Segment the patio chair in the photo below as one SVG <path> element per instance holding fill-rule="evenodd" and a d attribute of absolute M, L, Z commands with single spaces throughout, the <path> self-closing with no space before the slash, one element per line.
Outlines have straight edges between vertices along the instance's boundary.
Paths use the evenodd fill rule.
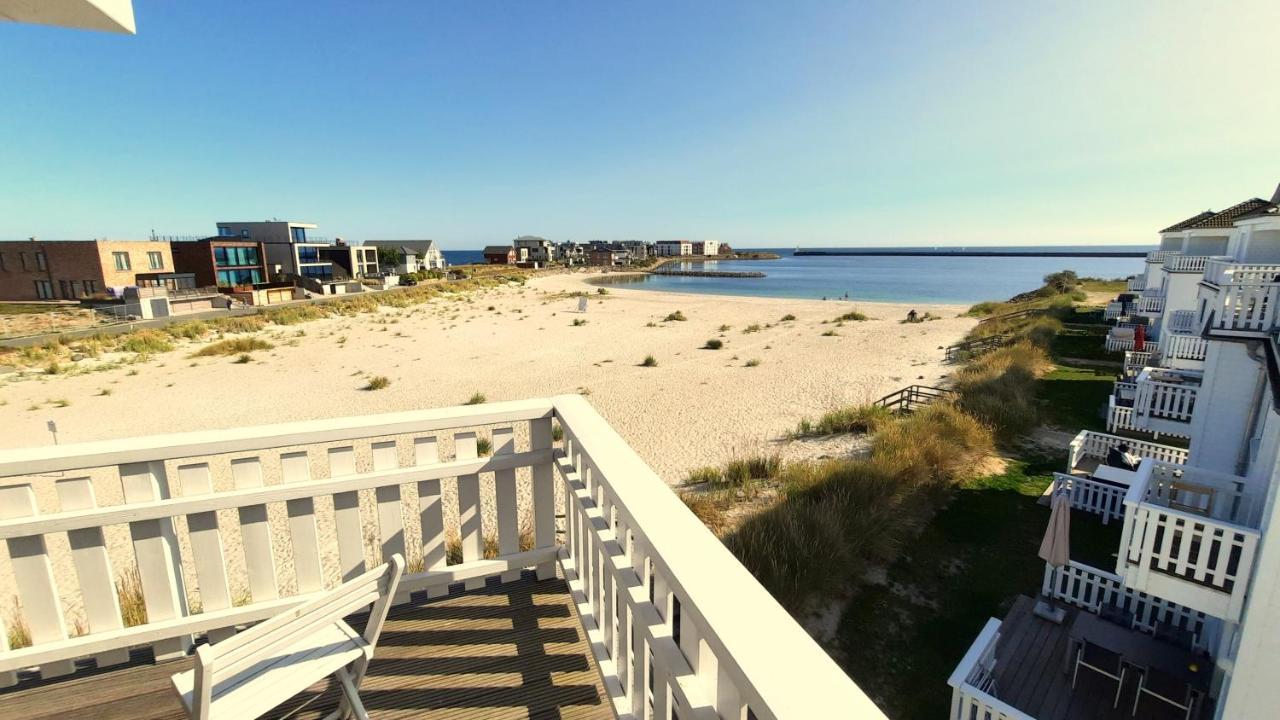
<path fill-rule="evenodd" d="M 1189 685 L 1154 668 L 1147 668 L 1140 676 L 1133 706 L 1132 715 L 1137 717 L 1139 705 L 1144 695 L 1154 698 L 1183 711 L 1184 717 L 1188 720 L 1192 717 L 1192 712 L 1195 706 L 1193 691 Z"/>
<path fill-rule="evenodd" d="M 192 720 L 242 719 L 257 718 L 331 674 L 337 679 L 343 696 L 338 709 L 326 716 L 326 720 L 352 717 L 367 720 L 368 716 L 357 693 L 371 659 L 405 563 L 398 553 L 387 563 L 345 583 L 323 595 L 261 623 L 215 645 L 202 645 L 197 648 L 194 669 L 172 676 L 173 685 Z M 343 618 L 372 605 L 363 635 L 357 633 Z"/>
<path fill-rule="evenodd" d="M 1109 602 L 1102 605 L 1099 610 L 1099 616 L 1103 619 L 1120 626 L 1128 630 L 1133 628 L 1135 618 L 1134 613 L 1112 602 Z"/>
<path fill-rule="evenodd" d="M 1083 667 L 1117 682 L 1117 687 L 1113 702 L 1113 708 L 1118 707 L 1119 700 L 1127 669 L 1120 654 L 1111 651 L 1084 640 L 1077 649 L 1074 669 L 1072 677 L 1072 689 L 1076 688 L 1080 668 Z"/>
<path fill-rule="evenodd" d="M 1176 646 L 1184 650 L 1192 650 L 1194 646 L 1195 634 L 1186 628 L 1180 628 L 1170 622 L 1162 621 L 1156 624 L 1154 634 L 1156 639 Z"/>

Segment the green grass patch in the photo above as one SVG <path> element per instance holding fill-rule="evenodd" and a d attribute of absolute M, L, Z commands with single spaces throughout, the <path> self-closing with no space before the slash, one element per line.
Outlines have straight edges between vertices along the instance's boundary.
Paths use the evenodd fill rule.
<path fill-rule="evenodd" d="M 1058 365 L 1036 382 L 1035 393 L 1040 401 L 1043 420 L 1047 423 L 1071 432 L 1086 429 L 1106 432 L 1104 409 L 1117 377 L 1115 368 L 1092 366 L 1081 367 Z"/>
<path fill-rule="evenodd" d="M 146 329 L 133 332 L 125 335 L 119 346 L 121 350 L 141 354 L 151 354 L 171 351 L 174 347 L 170 337 L 166 334 L 157 330 Z"/>
<path fill-rule="evenodd" d="M 989 617 L 1002 617 L 1018 594 L 1034 594 L 1042 582 L 1044 563 L 1035 554 L 1050 511 L 1036 502 L 1063 462 L 1058 455 L 1010 462 L 1003 473 L 976 478 L 960 486 L 947 506 L 938 512 L 887 571 L 893 587 L 865 584 L 858 586 L 841 619 L 837 639 L 844 652 L 846 670 L 861 687 L 882 703 L 889 717 L 922 720 L 946 716 L 951 696 L 945 682 Z M 1121 526 L 1117 521 L 1106 527 L 1089 514 L 1072 513 L 1072 558 L 1103 568 L 1113 567 Z"/>

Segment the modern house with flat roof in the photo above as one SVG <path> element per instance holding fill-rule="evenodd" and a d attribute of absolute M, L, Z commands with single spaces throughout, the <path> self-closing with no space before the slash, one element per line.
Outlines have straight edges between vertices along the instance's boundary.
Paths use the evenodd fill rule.
<path fill-rule="evenodd" d="M 544 265 L 557 259 L 557 247 L 552 241 L 536 236 L 519 236 L 512 242 L 516 252 L 516 261 L 520 263 L 536 263 Z"/>
<path fill-rule="evenodd" d="M 693 242 L 686 240 L 663 240 L 655 242 L 655 255 L 661 257 L 684 256 L 693 254 Z"/>
<path fill-rule="evenodd" d="M 155 241 L 105 240 L 69 240 L 47 241 L 33 240 L 0 242 L 0 300 L 75 300 L 114 292 L 118 296 L 124 287 L 139 285 L 139 274 L 173 272 L 174 266 L 169 242 Z"/>
<path fill-rule="evenodd" d="M 308 231 L 318 228 L 316 224 L 287 221 L 262 221 L 258 222 L 217 222 L 218 237 L 233 238 L 263 243 L 266 253 L 266 262 L 269 273 L 276 274 L 286 273 L 321 280 L 333 279 L 333 262 L 321 257 L 320 250 L 331 245 L 327 239 L 309 237 Z"/>
<path fill-rule="evenodd" d="M 269 278 L 264 244 L 257 241 L 215 236 L 199 240 L 174 242 L 170 243 L 176 269 L 181 272 L 193 273 L 197 284 L 222 288 L 244 287 L 268 282 Z"/>

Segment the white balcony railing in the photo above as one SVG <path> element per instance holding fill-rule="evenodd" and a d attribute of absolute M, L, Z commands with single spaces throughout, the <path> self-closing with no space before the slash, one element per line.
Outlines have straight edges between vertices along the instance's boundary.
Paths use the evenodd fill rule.
<path fill-rule="evenodd" d="M 1144 460 L 1138 470 L 1138 478 L 1127 495 L 1121 551 L 1117 561 L 1117 571 L 1128 587 L 1174 601 L 1231 621 L 1239 619 L 1260 536 L 1258 529 L 1263 499 L 1249 490 L 1245 478 L 1214 473 L 1193 467 Z"/>
<path fill-rule="evenodd" d="M 1145 274 L 1128 278 L 1126 287 L 1128 292 L 1141 292 L 1145 287 Z"/>
<path fill-rule="evenodd" d="M 1158 359 L 1155 353 L 1145 350 L 1141 351 L 1125 350 L 1123 372 L 1126 377 L 1134 376 L 1139 373 L 1146 367 L 1155 364 Z"/>
<path fill-rule="evenodd" d="M 1158 314 L 1163 311 L 1166 299 L 1162 296 L 1143 296 L 1138 299 L 1136 309 L 1138 313 L 1152 315 Z"/>
<path fill-rule="evenodd" d="M 996 651 L 1000 637 L 1001 622 L 991 617 L 947 681 L 953 692 L 949 720 L 1034 720 L 1034 717 L 1019 710 L 995 697 L 995 683 Z"/>
<path fill-rule="evenodd" d="M 1167 258 L 1182 254 L 1178 251 L 1168 251 L 1162 250 L 1160 251 L 1150 251 L 1146 257 L 1146 262 L 1151 263 L 1164 263 Z"/>
<path fill-rule="evenodd" d="M 1103 524 L 1108 524 L 1111 519 L 1124 517 L 1124 501 L 1129 485 L 1114 480 L 1129 473 L 1125 470 L 1109 474 L 1109 479 L 1104 481 L 1090 477 L 1055 472 L 1053 486 L 1055 493 L 1067 493 L 1073 509 L 1091 513 L 1099 516 Z"/>
<path fill-rule="evenodd" d="M 1217 286 L 1235 283 L 1264 283 L 1277 282 L 1280 277 L 1280 264 L 1251 264 L 1237 263 L 1228 258 L 1212 258 L 1206 264 L 1204 274 L 1204 281 Z"/>
<path fill-rule="evenodd" d="M 1197 323 L 1197 313 L 1192 310 L 1175 310 L 1165 316 L 1165 329 L 1173 333 L 1186 334 L 1195 334 L 1198 332 Z"/>
<path fill-rule="evenodd" d="M 1103 320 L 1113 320 L 1121 317 L 1124 313 L 1124 303 L 1117 301 L 1110 301 L 1105 307 L 1103 313 Z"/>
<path fill-rule="evenodd" d="M 1232 283 L 1220 286 L 1217 296 L 1212 307 L 1213 316 L 1212 327 L 1219 330 L 1253 332 L 1269 332 L 1277 327 L 1277 313 L 1280 302 L 1280 283 L 1266 282 L 1268 283 Z"/>
<path fill-rule="evenodd" d="M 1132 328 L 1118 328 L 1112 328 L 1105 339 L 1104 344 L 1105 349 L 1110 352 L 1117 352 L 1134 350 L 1134 336 Z M 1143 347 L 1143 351 L 1154 352 L 1159 349 L 1158 341 L 1146 340 Z"/>
<path fill-rule="evenodd" d="M 1193 414 L 1200 381 L 1189 376 L 1181 376 L 1171 373 L 1148 369 L 1138 376 L 1134 401 L 1135 421 L 1141 424 L 1147 420 L 1154 419 L 1183 423 L 1190 423 Z"/>
<path fill-rule="evenodd" d="M 1208 341 L 1201 337 L 1193 335 L 1186 335 L 1169 333 L 1163 337 L 1164 347 L 1161 354 L 1163 358 L 1171 360 L 1202 361 L 1206 359 L 1208 347 Z"/>
<path fill-rule="evenodd" d="M 1120 431 L 1140 432 L 1142 429 L 1134 424 L 1133 419 L 1133 411 L 1132 407 L 1117 404 L 1114 395 L 1109 400 L 1107 424 L 1107 430 L 1112 433 Z"/>
<path fill-rule="evenodd" d="M 1055 569 L 1046 564 L 1041 593 L 1096 614 L 1105 606 L 1118 607 L 1132 614 L 1134 629 L 1153 633 L 1159 625 L 1171 625 L 1188 630 L 1194 634 L 1197 646 L 1213 650 L 1220 625 L 1216 620 L 1202 612 L 1161 598 L 1138 592 L 1124 585 L 1121 577 L 1107 571 L 1071 560 L 1067 566 Z"/>
<path fill-rule="evenodd" d="M 217 643 L 244 625 L 282 613 L 395 552 L 410 561 L 395 602 L 406 602 L 412 590 L 443 596 L 454 582 L 475 588 L 488 579 L 511 580 L 528 567 L 549 578 L 559 565 L 571 589 L 614 710 L 620 716 L 678 708 L 682 717 L 883 717 L 870 700 L 579 395 L 535 400 L 8 451 L 0 455 L 0 539 L 7 541 L 21 616 L 33 644 L 14 650 L 0 645 L 0 681 L 12 681 L 14 671 L 37 666 L 46 677 L 71 672 L 74 659 L 95 655 L 102 666 L 124 661 L 129 647 L 151 645 L 158 658 L 182 656 L 201 632 Z M 141 623 L 125 628 L 117 601 L 116 578 L 136 575 L 147 613 Z M 61 506 L 51 512 L 37 511 L 36 483 L 52 485 Z M 64 602 L 83 610 L 83 633 L 71 638 Z M 123 488 L 123 502 L 99 506 L 95 488 Z M 478 457 L 478 436 L 489 435 L 494 454 Z M 121 527 L 129 534 L 124 546 L 107 542 Z M 555 422 L 564 430 L 562 448 L 552 442 Z M 449 545 L 459 546 L 460 561 L 449 565 Z M 563 541 L 557 537 L 557 515 L 563 515 Z"/>
<path fill-rule="evenodd" d="M 1110 449 L 1126 443 L 1130 452 L 1140 457 L 1168 463 L 1181 464 L 1186 462 L 1188 454 L 1186 449 L 1087 430 L 1077 434 L 1070 444 L 1069 468 L 1074 469 L 1081 466 L 1085 458 L 1092 458 L 1104 463 Z"/>
<path fill-rule="evenodd" d="M 1211 259 L 1211 256 L 1193 255 L 1188 255 L 1180 254 L 1164 258 L 1163 269 L 1168 272 L 1192 272 L 1201 273 L 1205 270 L 1207 262 Z M 1214 256 L 1212 259 L 1221 259 Z"/>

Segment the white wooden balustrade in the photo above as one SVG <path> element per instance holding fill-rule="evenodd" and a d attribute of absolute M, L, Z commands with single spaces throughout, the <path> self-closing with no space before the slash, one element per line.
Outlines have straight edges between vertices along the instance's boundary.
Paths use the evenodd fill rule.
<path fill-rule="evenodd" d="M 1133 376 L 1149 365 L 1155 364 L 1156 360 L 1153 353 L 1149 351 L 1136 351 L 1130 350 L 1125 352 L 1123 370 L 1125 376 Z"/>
<path fill-rule="evenodd" d="M 1105 307 L 1103 313 L 1103 320 L 1111 320 L 1116 319 L 1123 315 L 1124 307 L 1124 303 L 1117 301 L 1110 301 Z"/>
<path fill-rule="evenodd" d="M 1104 346 L 1107 351 L 1112 352 L 1132 351 L 1135 345 L 1134 338 L 1132 333 L 1113 333 L 1109 332 L 1104 341 Z M 1143 350 L 1149 352 L 1156 352 L 1159 348 L 1159 342 L 1146 339 Z"/>
<path fill-rule="evenodd" d="M 1181 254 L 1179 251 L 1168 251 L 1162 250 L 1160 251 L 1150 251 L 1147 255 L 1146 262 L 1151 263 L 1163 263 L 1167 258 L 1177 256 Z"/>
<path fill-rule="evenodd" d="M 1162 338 L 1164 345 L 1162 356 L 1170 360 L 1182 360 L 1192 362 L 1206 360 L 1209 341 L 1199 336 L 1170 333 L 1166 333 Z"/>
<path fill-rule="evenodd" d="M 1105 606 L 1114 606 L 1133 614 L 1134 628 L 1153 633 L 1158 624 L 1165 623 L 1194 632 L 1197 645 L 1206 649 L 1215 649 L 1217 636 L 1220 630 L 1220 622 L 1200 611 L 1126 587 L 1121 576 L 1071 560 L 1067 566 L 1055 568 L 1046 563 L 1041 590 L 1042 594 L 1063 601 L 1090 612 L 1097 613 Z"/>
<path fill-rule="evenodd" d="M 1053 485 L 1055 493 L 1062 492 L 1068 495 L 1072 508 L 1099 515 L 1104 524 L 1108 524 L 1111 518 L 1124 516 L 1124 500 L 1129 486 L 1116 482 L 1103 481 L 1095 478 L 1055 472 Z"/>
<path fill-rule="evenodd" d="M 1217 617 L 1234 621 L 1239 619 L 1260 536 L 1258 525 L 1263 503 L 1258 494 L 1249 491 L 1246 479 L 1189 467 L 1144 460 L 1125 500 L 1126 507 L 1121 553 L 1117 561 L 1117 572 L 1129 587 L 1205 611 Z"/>
<path fill-rule="evenodd" d="M 1152 372 L 1143 372 L 1137 379 L 1134 401 L 1135 421 L 1141 425 L 1152 419 L 1157 419 L 1189 424 L 1192 417 L 1199 387 L 1199 383 L 1189 378 L 1184 382 L 1179 383 L 1157 380 Z"/>
<path fill-rule="evenodd" d="M 1188 449 L 1087 430 L 1077 434 L 1070 444 L 1069 469 L 1079 468 L 1086 457 L 1096 458 L 1100 463 L 1105 461 L 1107 454 L 1111 448 L 1125 443 L 1129 448 L 1129 452 L 1143 458 L 1147 458 L 1167 463 L 1185 464 L 1188 454 Z"/>
<path fill-rule="evenodd" d="M 1127 292 L 1141 292 L 1145 287 L 1145 275 L 1137 275 L 1127 279 Z"/>
<path fill-rule="evenodd" d="M 1122 431 L 1141 431 L 1142 429 L 1135 425 L 1133 421 L 1133 411 L 1132 407 L 1117 404 L 1114 396 L 1110 396 L 1108 402 L 1107 430 L 1111 432 Z"/>
<path fill-rule="evenodd" d="M 1198 332 L 1196 325 L 1197 319 L 1197 313 L 1193 310 L 1176 310 L 1167 314 L 1164 321 L 1166 329 L 1171 332 L 1187 334 L 1194 334 Z"/>
<path fill-rule="evenodd" d="M 1164 258 L 1163 269 L 1169 272 L 1192 272 L 1201 273 L 1205 270 L 1207 262 L 1213 259 L 1223 259 L 1218 257 L 1180 254 Z"/>
<path fill-rule="evenodd" d="M 994 692 L 996 659 L 995 654 L 1000 636 L 1001 621 L 991 617 L 947 681 L 953 692 L 949 720 L 1035 720 L 1031 716 L 996 698 Z"/>
<path fill-rule="evenodd" d="M 457 582 L 473 587 L 490 577 L 508 581 L 529 567 L 546 579 L 560 567 L 569 583 L 616 715 L 629 718 L 665 717 L 671 707 L 683 718 L 883 718 L 883 714 L 585 401 L 575 396 L 0 452 L 0 538 L 6 542 L 20 610 L 32 644 L 12 650 L 0 644 L 0 684 L 12 684 L 16 670 L 36 667 L 48 677 L 71 673 L 75 660 L 94 656 L 100 666 L 124 662 L 130 647 L 151 645 L 159 658 L 182 655 L 199 633 L 216 642 L 246 625 L 285 611 L 398 552 L 410 560 L 395 602 L 407 602 L 411 591 L 439 597 Z M 124 627 L 116 580 L 136 573 L 147 615 L 140 624 Z M 54 570 L 58 559 L 48 540 L 69 541 L 74 584 Z M 93 490 L 98 483 L 121 484 L 124 503 L 99 506 Z M 40 512 L 36 503 L 38 483 L 55 484 L 60 507 Z M 72 634 L 64 608 L 68 603 L 83 606 L 84 633 Z M 105 534 L 127 528 L 132 552 L 115 552 Z M 488 433 L 493 454 L 480 456 L 478 439 Z M 563 450 L 552 442 L 556 420 L 564 433 Z M 563 539 L 557 537 L 557 515 L 563 517 Z"/>
<path fill-rule="evenodd" d="M 1143 296 L 1138 299 L 1137 304 L 1137 312 L 1143 314 L 1155 315 L 1160 313 L 1164 310 L 1165 298 L 1162 296 L 1152 296 L 1154 297 Z"/>
<path fill-rule="evenodd" d="M 1213 327 L 1220 330 L 1254 332 L 1270 332 L 1277 327 L 1277 303 L 1280 303 L 1280 283 L 1272 282 L 1261 282 L 1257 283 L 1233 283 L 1222 285 L 1219 289 L 1213 307 Z"/>
<path fill-rule="evenodd" d="M 1231 283 L 1266 283 L 1275 282 L 1280 275 L 1280 264 L 1254 264 L 1236 263 L 1228 258 L 1212 258 L 1205 264 L 1204 281 L 1219 286 Z"/>

